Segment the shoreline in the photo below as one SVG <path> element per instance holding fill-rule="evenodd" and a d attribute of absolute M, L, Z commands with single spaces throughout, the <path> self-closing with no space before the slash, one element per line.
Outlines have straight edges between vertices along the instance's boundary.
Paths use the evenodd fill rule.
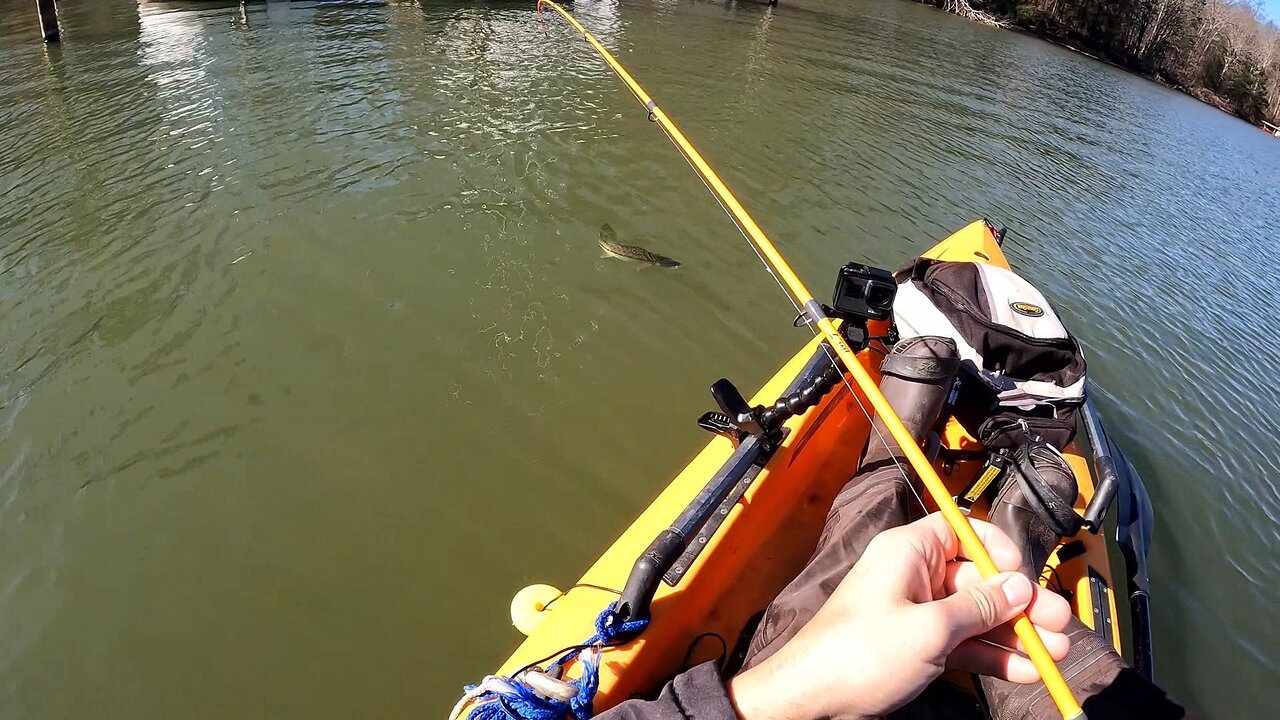
<path fill-rule="evenodd" d="M 1265 132 L 1265 128 L 1255 125 L 1239 115 L 1225 99 L 1207 90 L 1203 92 L 1204 97 L 1193 91 L 1167 81 L 1159 75 L 1141 71 L 1135 68 L 1118 63 L 1079 44 L 1062 37 L 1037 32 L 1011 22 L 1002 29 L 1043 41 L 1076 53 L 1184 95 L 1220 111 Z"/>

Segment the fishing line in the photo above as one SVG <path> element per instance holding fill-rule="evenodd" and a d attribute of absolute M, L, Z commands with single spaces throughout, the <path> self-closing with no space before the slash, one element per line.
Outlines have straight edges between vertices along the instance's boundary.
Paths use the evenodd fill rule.
<path fill-rule="evenodd" d="M 734 225 L 783 295 L 800 317 L 806 316 L 804 310 L 791 294 L 745 229 L 717 192 L 698 170 L 690 159 L 682 151 L 680 154 Z M 892 447 L 874 422 L 873 416 L 859 398 L 857 392 L 848 377 L 847 373 L 840 373 L 841 382 L 849 391 L 854 404 L 858 407 L 881 442 L 888 448 Z M 901 477 L 906 483 L 924 513 L 928 514 L 928 509 L 910 477 L 898 460 L 896 453 L 891 452 L 890 456 Z M 827 343 L 818 343 L 835 367 L 840 368 L 840 363 L 832 348 Z M 804 324 L 818 339 L 823 336 L 810 320 Z M 666 129 L 660 125 L 666 137 L 680 151 L 680 146 Z"/>
<path fill-rule="evenodd" d="M 751 239 L 747 231 L 734 214 L 688 156 L 681 149 L 680 145 L 664 126 L 658 125 L 664 134 L 680 153 L 683 158 L 734 225 L 781 292 L 799 316 L 807 315 L 776 273 L 761 251 Z M 851 398 L 866 418 L 872 430 L 880 441 L 887 448 L 892 448 L 878 427 L 876 427 L 872 413 L 866 408 L 848 377 L 847 372 L 839 374 L 842 384 L 849 390 Z M 899 474 L 911 491 L 923 513 L 928 514 L 928 509 L 923 499 L 900 462 L 896 453 L 890 452 L 890 456 Z M 827 343 L 818 343 L 835 367 L 840 367 L 840 363 L 832 348 Z M 811 321 L 805 323 L 815 337 L 821 338 L 822 334 Z M 539 2 L 539 19 L 546 27 L 540 8 L 543 3 Z M 644 99 L 632 90 L 632 94 L 640 101 Z M 652 108 L 648 119 L 653 122 Z"/>
<path fill-rule="evenodd" d="M 746 231 L 711 186 L 702 176 L 692 162 L 681 153 L 683 157 L 733 223 L 795 311 L 802 317 L 806 314 L 782 282 L 761 252 L 751 240 Z M 852 400 L 866 418 L 870 427 L 882 444 L 891 449 L 892 447 L 874 422 L 873 416 L 860 399 L 846 372 L 840 374 L 841 382 L 849 391 Z M 911 479 L 899 461 L 896 453 L 891 451 L 890 456 L 900 476 L 905 482 L 924 514 L 928 514 L 928 509 Z M 826 343 L 819 342 L 819 345 L 835 367 L 840 368 L 840 363 L 832 348 Z M 822 334 L 810 321 L 803 324 L 809 328 L 816 338 L 821 338 Z M 679 146 L 664 129 L 664 134 L 679 150 Z"/>
<path fill-rule="evenodd" d="M 792 296 L 761 252 L 751 240 L 748 234 L 719 196 L 697 170 L 696 166 L 682 153 L 683 157 L 734 224 L 789 303 L 801 318 L 805 316 L 805 312 Z M 842 384 L 849 390 L 851 398 L 866 418 L 871 429 L 886 448 L 893 448 L 875 424 L 873 416 L 864 405 L 846 373 L 839 373 Z M 924 514 L 928 514 L 928 509 L 911 479 L 897 458 L 897 454 L 891 451 L 890 456 L 899 474 L 911 491 Z M 819 342 L 819 345 L 835 367 L 840 368 L 840 363 L 832 348 L 826 343 Z M 810 321 L 803 324 L 809 328 L 816 338 L 821 338 L 822 334 Z M 679 150 L 679 146 L 664 129 L 664 133 Z"/>
<path fill-rule="evenodd" d="M 645 107 L 650 120 L 656 122 L 693 168 L 746 237 L 775 280 L 786 289 L 793 307 L 807 316 L 826 339 L 825 350 L 833 362 L 839 358 L 862 390 L 901 451 L 933 498 L 970 560 L 988 578 L 999 574 L 999 570 L 972 525 L 956 504 L 948 489 L 909 430 L 905 426 L 831 319 L 776 247 L 697 150 L 667 115 L 607 49 L 569 13 L 552 0 L 537 0 L 537 10 L 548 4 L 578 31 Z M 1036 667 L 1048 692 L 1064 718 L 1068 720 L 1084 717 L 1084 713 L 1036 629 L 1023 612 L 1013 622 L 1013 628 L 1027 650 L 1027 655 Z M 870 421 L 870 413 L 862 405 L 847 378 L 841 378 L 853 393 L 855 402 Z M 899 470 L 905 475 L 897 458 L 890 454 Z"/>
<path fill-rule="evenodd" d="M 875 424 L 873 416 L 862 403 L 847 376 L 842 372 L 841 378 L 844 385 L 850 392 L 855 405 L 859 408 L 867 419 L 871 429 L 886 448 L 890 450 L 889 456 L 902 479 L 903 479 L 917 501 L 924 514 L 928 515 L 928 509 L 922 497 L 904 468 L 899 461 L 896 453 L 892 451 L 893 447 Z M 819 343 L 833 364 L 838 360 L 832 354 L 832 350 L 824 343 Z"/>

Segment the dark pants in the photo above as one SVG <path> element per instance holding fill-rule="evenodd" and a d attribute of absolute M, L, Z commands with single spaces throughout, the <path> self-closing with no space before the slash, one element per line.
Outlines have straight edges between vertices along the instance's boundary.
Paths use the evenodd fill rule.
<path fill-rule="evenodd" d="M 796 634 L 819 610 L 860 557 L 872 539 L 881 531 L 909 523 L 924 516 L 921 505 L 895 465 L 891 463 L 854 477 L 836 497 L 830 510 L 816 550 L 804 569 L 769 605 L 748 649 L 744 669 L 754 666 L 772 655 Z"/>
<path fill-rule="evenodd" d="M 753 637 L 744 664 L 744 669 L 758 664 L 778 650 L 812 618 L 864 552 L 871 539 L 881 531 L 917 520 L 923 515 L 920 499 L 891 460 L 865 469 L 852 479 L 836 497 L 817 547 L 807 566 L 771 603 Z M 1186 718 L 1186 712 L 1160 690 L 1125 665 L 1106 640 L 1075 619 L 1067 629 L 1072 645 L 1069 655 L 1058 665 L 1090 720 L 1109 718 Z M 1020 685 L 985 677 L 977 679 L 994 720 L 1036 720 L 1061 717 L 1042 684 Z M 896 718 L 934 718 L 973 717 L 974 703 L 955 702 L 961 693 L 939 682 L 924 695 L 891 715 Z"/>

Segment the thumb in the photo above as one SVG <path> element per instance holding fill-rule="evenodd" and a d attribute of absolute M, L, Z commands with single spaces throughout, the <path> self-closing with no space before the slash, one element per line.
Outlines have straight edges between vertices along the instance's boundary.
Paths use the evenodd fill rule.
<path fill-rule="evenodd" d="M 1019 573 L 1005 572 L 963 589 L 935 604 L 941 612 L 954 644 L 989 631 L 1011 620 L 1028 606 L 1033 596 L 1033 589 L 1029 580 Z"/>

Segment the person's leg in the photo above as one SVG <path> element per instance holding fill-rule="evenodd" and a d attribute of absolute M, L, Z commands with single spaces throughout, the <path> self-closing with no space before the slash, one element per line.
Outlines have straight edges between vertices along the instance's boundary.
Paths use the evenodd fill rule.
<path fill-rule="evenodd" d="M 771 655 L 799 631 L 823 605 L 861 555 L 872 538 L 881 531 L 907 523 L 922 516 L 911 490 L 896 468 L 889 466 L 852 479 L 837 497 L 829 513 L 823 533 L 814 554 L 802 572 L 768 606 L 748 649 L 743 669 L 754 666 Z"/>
<path fill-rule="evenodd" d="M 1177 720 L 1188 716 L 1186 710 L 1167 696 L 1165 692 L 1128 667 L 1105 639 L 1074 618 L 1066 631 L 1071 642 L 1071 648 L 1067 657 L 1059 663 L 1065 680 L 1090 720 Z M 992 720 L 1054 720 L 1062 717 L 1043 684 L 1020 685 L 982 676 L 981 685 L 988 704 Z"/>
<path fill-rule="evenodd" d="M 747 651 L 743 669 L 754 666 L 774 653 L 811 619 L 862 554 L 870 540 L 881 531 L 910 522 L 923 516 L 917 480 L 902 473 L 909 468 L 881 422 L 877 417 L 857 475 L 849 481 L 833 502 L 817 547 L 807 566 L 769 605 Z M 953 340 L 935 337 L 919 337 L 899 343 L 882 363 L 883 378 L 879 387 L 919 443 L 936 422 L 960 363 Z"/>
<path fill-rule="evenodd" d="M 1066 631 L 1071 641 L 1069 654 L 1059 665 L 1068 684 L 1091 720 L 1122 718 L 1183 718 L 1185 710 L 1168 698 L 1165 693 L 1128 667 L 1103 637 L 1073 618 Z M 1035 507 L 1036 500 L 1027 496 L 1026 488 L 1017 478 L 1014 470 L 993 501 L 989 520 L 1013 539 L 1023 553 L 1023 573 L 1035 583 L 1052 549 L 1062 540 L 1045 515 L 1047 511 Z M 993 720 L 1046 720 L 1060 718 L 1060 713 L 1041 682 L 1023 686 L 983 675 L 979 681 Z M 1068 507 L 1074 502 L 1079 491 L 1073 472 L 1062 458 L 1052 453 L 1037 453 L 1029 459 L 1046 487 Z"/>

